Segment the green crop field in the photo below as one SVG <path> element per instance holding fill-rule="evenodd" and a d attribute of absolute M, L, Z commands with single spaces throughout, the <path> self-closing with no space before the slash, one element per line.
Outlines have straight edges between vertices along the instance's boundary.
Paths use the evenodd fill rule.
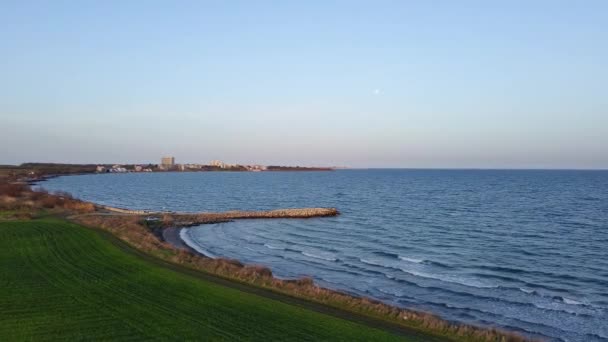
<path fill-rule="evenodd" d="M 0 341 L 31 340 L 257 340 L 396 340 L 401 338 L 385 331 L 213 283 L 154 263 L 124 250 L 98 232 L 56 219 L 40 219 L 29 221 L 0 221 Z"/>

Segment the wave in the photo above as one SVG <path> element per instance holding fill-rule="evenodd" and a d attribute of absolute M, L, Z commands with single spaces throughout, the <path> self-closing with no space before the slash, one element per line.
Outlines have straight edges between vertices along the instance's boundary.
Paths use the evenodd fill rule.
<path fill-rule="evenodd" d="M 278 250 L 285 250 L 285 248 L 283 247 L 274 246 L 266 243 L 267 244 L 264 244 L 265 247 L 269 249 Z"/>
<path fill-rule="evenodd" d="M 579 305 L 584 306 L 585 304 L 579 301 L 571 299 L 564 297 L 559 297 L 563 303 L 570 305 Z"/>
<path fill-rule="evenodd" d="M 387 274 L 381 271 L 378 271 L 370 268 L 366 268 L 349 262 L 344 260 L 340 260 L 343 261 L 343 265 L 347 267 L 349 269 L 354 269 L 366 274 L 377 275 L 383 276 L 387 276 Z"/>
<path fill-rule="evenodd" d="M 554 304 L 558 304 L 565 305 L 562 303 L 529 303 L 533 306 L 538 309 L 555 312 L 568 314 L 580 317 L 593 317 L 592 315 L 588 313 L 570 310 L 569 309 L 557 306 Z"/>
<path fill-rule="evenodd" d="M 364 263 L 371 265 L 382 267 L 390 269 L 394 269 L 417 277 L 437 280 L 443 282 L 454 283 L 466 286 L 478 288 L 498 288 L 499 286 L 495 284 L 490 284 L 474 279 L 468 279 L 458 276 L 446 274 L 441 274 L 424 272 L 395 266 L 374 260 L 360 258 L 359 260 Z"/>
<path fill-rule="evenodd" d="M 359 258 L 360 261 L 366 264 L 377 266 L 385 268 L 399 269 L 388 264 L 373 260 L 365 259 L 363 258 Z"/>
<path fill-rule="evenodd" d="M 476 303 L 480 301 L 499 303 L 508 307 L 518 306 L 528 308 L 534 308 L 542 310 L 548 310 L 565 314 L 574 315 L 581 317 L 593 317 L 588 309 L 578 310 L 574 311 L 563 306 L 565 303 L 553 301 L 549 302 L 545 301 L 552 299 L 546 297 L 544 302 L 534 301 L 518 301 L 509 299 L 499 293 L 487 294 L 465 292 L 441 287 L 429 286 L 422 286 L 402 279 L 398 279 L 393 277 L 396 281 L 432 291 L 449 294 L 456 298 L 462 298 L 462 300 L 469 300 L 473 303 Z M 468 306 L 466 307 L 459 307 L 459 309 L 474 310 L 481 310 Z M 500 289 L 507 290 L 518 290 L 514 288 L 498 286 Z M 450 306 L 451 304 L 446 303 L 442 304 L 438 302 L 432 302 L 437 305 L 445 305 Z M 394 295 L 398 298 L 400 298 L 395 292 Z M 390 294 L 384 291 L 380 291 L 386 294 Z"/>
<path fill-rule="evenodd" d="M 419 264 L 424 262 L 426 260 L 422 259 L 413 258 L 402 256 L 398 256 L 398 258 L 404 261 L 410 262 L 413 263 L 417 263 Z"/>
<path fill-rule="evenodd" d="M 376 255 L 383 257 L 396 259 L 400 259 L 404 261 L 415 263 L 422 263 L 426 260 L 423 259 L 413 258 L 399 255 L 395 253 L 380 251 L 374 251 L 373 254 Z"/>
<path fill-rule="evenodd" d="M 484 317 L 485 322 L 491 322 L 488 318 L 496 317 L 501 319 L 505 318 L 514 322 L 520 322 L 524 324 L 515 326 L 509 326 L 509 331 L 518 331 L 546 337 L 551 336 L 553 341 L 570 341 L 570 339 L 565 340 L 558 337 L 563 337 L 567 333 L 577 333 L 577 332 L 560 326 L 552 325 L 551 323 L 535 320 L 531 320 L 526 318 L 513 316 L 508 313 L 489 311 L 483 308 L 476 308 L 472 307 L 433 301 L 427 301 L 424 303 L 443 308 L 462 310 L 467 313 L 472 314 L 478 317 Z M 585 317 L 592 317 L 587 315 L 581 315 Z M 553 334 L 549 332 L 553 330 Z"/>
<path fill-rule="evenodd" d="M 537 291 L 525 288 L 521 288 L 521 287 L 517 289 L 525 293 L 530 294 L 538 294 L 538 292 Z"/>
<path fill-rule="evenodd" d="M 444 282 L 453 283 L 470 287 L 481 288 L 498 288 L 499 286 L 494 284 L 490 284 L 474 279 L 468 279 L 461 277 L 452 275 L 442 274 L 438 274 L 415 271 L 416 270 L 404 269 L 402 267 L 401 271 L 415 276 L 425 278 L 437 280 Z"/>
<path fill-rule="evenodd" d="M 217 256 L 204 249 L 202 246 L 197 243 L 189 236 L 188 229 L 181 229 L 180 233 L 179 234 L 180 237 L 184 243 L 198 252 L 210 258 L 217 258 Z"/>
<path fill-rule="evenodd" d="M 395 297 L 401 297 L 402 294 L 400 292 L 392 291 L 385 289 L 381 288 L 377 288 L 378 291 L 385 294 Z"/>
<path fill-rule="evenodd" d="M 527 294 L 546 299 L 552 300 L 556 303 L 577 306 L 584 307 L 588 309 L 598 309 L 605 310 L 608 306 L 604 305 L 600 302 L 596 302 L 592 304 L 562 296 L 556 296 L 544 295 L 538 291 L 520 287 L 518 290 Z M 563 311 L 573 313 L 568 310 L 559 310 L 552 307 L 547 307 L 540 305 L 534 305 L 543 309 L 549 309 L 559 311 Z M 514 288 L 500 286 L 500 288 L 508 289 L 512 289 Z M 580 313 L 576 313 L 580 315 Z"/>
<path fill-rule="evenodd" d="M 520 284 L 522 283 L 526 283 L 526 282 L 520 279 L 515 278 L 507 276 L 495 274 L 482 273 L 478 272 L 475 272 L 471 273 L 467 273 L 475 277 L 480 278 L 486 279 L 489 278 L 496 279 L 503 282 Z"/>
<path fill-rule="evenodd" d="M 445 264 L 435 261 L 428 260 L 424 260 L 423 263 L 424 264 L 431 265 L 447 269 L 452 269 L 453 267 L 449 265 Z"/>
<path fill-rule="evenodd" d="M 400 255 L 395 253 L 380 251 L 374 251 L 373 254 L 375 255 L 392 259 L 399 259 L 406 262 L 417 264 L 423 264 L 436 266 L 444 268 L 452 268 L 445 264 L 435 261 L 424 259 L 406 256 Z M 389 267 L 394 268 L 391 266 L 385 265 L 385 267 Z"/>
<path fill-rule="evenodd" d="M 388 252 L 380 251 L 373 251 L 375 252 L 371 252 L 376 255 L 385 257 L 390 258 L 397 258 L 400 256 L 397 254 Z"/>
<path fill-rule="evenodd" d="M 302 251 L 301 254 L 302 254 L 309 257 L 323 260 L 330 261 L 338 261 L 338 259 L 332 256 L 326 256 L 310 253 L 311 252 Z"/>
<path fill-rule="evenodd" d="M 292 245 L 284 246 L 274 245 L 269 243 L 265 243 L 264 246 L 265 247 L 269 249 L 274 250 L 284 251 L 302 254 L 313 258 L 316 256 L 309 255 L 306 253 L 313 254 L 309 251 L 306 251 L 305 248 L 308 247 L 313 247 L 311 246 L 302 246 L 296 245 L 290 244 Z M 322 258 L 321 255 L 317 255 L 318 256 L 316 258 L 320 259 L 324 259 L 325 257 Z M 323 254 L 323 252 L 319 252 L 319 254 Z M 330 261 L 335 261 L 333 260 L 327 260 Z M 274 256 L 278 256 L 280 255 L 276 255 Z"/>
<path fill-rule="evenodd" d="M 553 302 L 553 306 L 551 303 L 534 301 L 518 301 L 509 299 L 499 293 L 490 292 L 485 294 L 464 292 L 452 289 L 442 287 L 430 286 L 424 286 L 405 280 L 387 276 L 387 278 L 396 280 L 397 282 L 433 291 L 447 293 L 455 297 L 470 298 L 476 301 L 490 301 L 504 304 L 510 306 L 516 305 L 526 307 L 535 307 L 538 309 L 549 310 L 582 316 L 590 316 L 582 312 L 575 312 L 560 307 L 556 307 L 555 304 L 562 304 L 566 302 L 562 300 L 562 297 L 558 297 L 550 298 L 539 295 L 536 291 L 518 288 L 498 286 L 497 289 L 509 291 L 521 291 L 527 293 L 533 293 L 546 300 L 559 300 L 559 302 Z M 578 302 L 581 306 L 586 304 Z M 577 301 L 568 300 L 572 303 Z"/>
<path fill-rule="evenodd" d="M 527 271 L 517 268 L 509 267 L 494 265 L 481 265 L 477 266 L 471 266 L 471 268 L 475 268 L 487 270 L 497 272 L 504 272 L 508 273 L 517 274 L 526 273 Z"/>

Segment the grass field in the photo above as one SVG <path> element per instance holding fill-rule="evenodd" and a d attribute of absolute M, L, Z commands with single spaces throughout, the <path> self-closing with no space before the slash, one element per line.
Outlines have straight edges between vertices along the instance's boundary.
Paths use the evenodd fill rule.
<path fill-rule="evenodd" d="M 29 221 L 0 221 L 0 341 L 29 340 L 186 340 L 345 340 L 404 340 L 403 336 L 392 335 L 385 331 L 213 283 L 154 263 L 125 251 L 98 232 L 56 219 L 40 219 Z"/>

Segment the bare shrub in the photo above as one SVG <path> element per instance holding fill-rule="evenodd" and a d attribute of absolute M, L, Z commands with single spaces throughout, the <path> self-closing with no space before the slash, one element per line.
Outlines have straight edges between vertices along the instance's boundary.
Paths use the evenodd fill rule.
<path fill-rule="evenodd" d="M 95 206 L 93 203 L 76 200 L 69 200 L 64 203 L 64 208 L 73 211 L 80 213 L 91 213 L 95 211 Z"/>
<path fill-rule="evenodd" d="M 10 210 L 14 208 L 17 201 L 15 198 L 7 195 L 2 194 L 4 195 L 0 195 L 0 207 L 1 209 Z"/>
<path fill-rule="evenodd" d="M 17 219 L 24 220 L 28 220 L 33 218 L 33 214 L 29 211 L 25 211 L 27 212 L 18 212 L 14 215 Z"/>
<path fill-rule="evenodd" d="M 70 193 L 63 191 L 58 191 L 54 192 L 54 195 L 59 197 L 65 200 L 70 200 L 74 199 L 72 195 Z"/>
<path fill-rule="evenodd" d="M 49 194 L 47 190 L 41 188 L 35 191 L 32 191 L 29 195 L 30 199 L 36 201 L 48 196 Z"/>
<path fill-rule="evenodd" d="M 314 284 L 314 282 L 312 278 L 310 277 L 301 277 L 303 278 L 296 279 L 295 282 L 298 286 L 313 286 Z"/>
<path fill-rule="evenodd" d="M 30 189 L 29 188 L 29 187 L 23 184 L 22 184 L 0 183 L 0 194 L 2 195 L 6 195 L 12 197 L 18 197 L 24 192 Z"/>
<path fill-rule="evenodd" d="M 248 278 L 256 278 L 260 277 L 271 278 L 272 274 L 271 270 L 267 267 L 256 265 L 249 265 L 244 267 L 240 270 L 241 276 Z"/>
<path fill-rule="evenodd" d="M 162 224 L 166 227 L 169 227 L 173 225 L 174 221 L 174 219 L 172 215 L 168 214 L 164 214 L 161 219 Z"/>
<path fill-rule="evenodd" d="M 48 208 L 46 209 L 54 208 L 57 204 L 59 200 L 57 198 L 50 196 L 45 196 L 39 200 L 40 204 L 43 208 Z"/>

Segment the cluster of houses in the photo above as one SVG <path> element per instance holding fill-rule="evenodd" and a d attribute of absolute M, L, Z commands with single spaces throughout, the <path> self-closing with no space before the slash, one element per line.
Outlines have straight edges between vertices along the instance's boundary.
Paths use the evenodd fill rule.
<path fill-rule="evenodd" d="M 98 165 L 96 168 L 96 172 L 99 173 L 117 173 L 138 172 L 150 172 L 154 171 L 150 168 L 146 168 L 140 165 L 134 165 L 129 168 L 122 165 L 117 164 L 110 167 L 102 165 Z"/>
<path fill-rule="evenodd" d="M 266 171 L 267 169 L 267 167 L 263 165 L 244 165 L 244 166 L 248 171 L 257 172 L 262 171 Z"/>
<path fill-rule="evenodd" d="M 232 164 L 228 164 L 218 160 L 214 160 L 210 162 L 210 166 L 217 167 L 223 169 L 239 168 L 243 168 L 248 171 L 264 171 L 268 168 L 267 167 L 263 165 L 246 165 Z"/>
<path fill-rule="evenodd" d="M 174 157 L 161 157 L 161 163 L 157 165 L 149 165 L 145 166 L 139 165 L 121 165 L 117 164 L 112 166 L 106 165 L 99 165 L 95 168 L 97 173 L 116 173 L 139 172 L 168 171 L 201 171 L 218 169 L 229 170 L 251 171 L 254 172 L 267 170 L 267 167 L 262 165 L 248 165 L 228 164 L 218 160 L 211 161 L 208 165 L 202 164 L 175 164 L 175 160 Z"/>

